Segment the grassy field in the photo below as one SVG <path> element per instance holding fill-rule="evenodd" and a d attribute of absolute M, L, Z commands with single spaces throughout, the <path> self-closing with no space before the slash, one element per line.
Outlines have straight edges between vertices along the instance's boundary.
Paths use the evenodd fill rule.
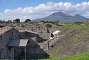
<path fill-rule="evenodd" d="M 77 24 L 73 23 L 73 25 L 71 22 L 70 24 L 66 24 L 64 25 L 64 29 L 87 29 L 85 30 L 89 29 L 89 24 Z"/>
<path fill-rule="evenodd" d="M 77 55 L 66 57 L 62 60 L 89 60 L 89 52 L 84 52 L 86 53 L 82 53 Z"/>
<path fill-rule="evenodd" d="M 48 59 L 39 59 L 42 60 L 89 60 L 89 52 L 84 52 L 86 53 L 82 53 L 75 55 L 62 58 L 56 57 L 51 57 Z"/>

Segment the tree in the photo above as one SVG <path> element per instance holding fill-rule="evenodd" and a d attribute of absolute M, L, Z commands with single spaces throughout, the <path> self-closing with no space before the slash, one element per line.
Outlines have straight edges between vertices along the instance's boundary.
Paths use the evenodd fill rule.
<path fill-rule="evenodd" d="M 82 22 L 74 22 L 75 24 L 79 24 L 79 25 L 84 23 Z"/>
<path fill-rule="evenodd" d="M 31 22 L 31 19 L 26 19 L 25 21 L 26 23 Z"/>
<path fill-rule="evenodd" d="M 12 23 L 12 21 L 10 20 L 8 20 L 7 23 Z"/>
<path fill-rule="evenodd" d="M 46 24 L 47 32 L 48 33 L 50 33 L 49 28 L 53 27 L 52 26 L 51 24 Z"/>
<path fill-rule="evenodd" d="M 18 23 L 20 23 L 20 19 L 19 18 L 14 20 L 13 21 L 13 22 Z"/>

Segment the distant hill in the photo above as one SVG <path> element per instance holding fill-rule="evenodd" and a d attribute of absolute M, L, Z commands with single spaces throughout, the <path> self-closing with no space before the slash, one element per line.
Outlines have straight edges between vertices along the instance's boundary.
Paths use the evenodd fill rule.
<path fill-rule="evenodd" d="M 38 19 L 35 19 L 35 21 L 54 21 L 67 22 L 79 22 L 87 20 L 89 20 L 89 19 L 85 17 L 78 14 L 74 15 L 74 16 L 67 14 L 63 12 L 56 12 L 46 17 Z"/>

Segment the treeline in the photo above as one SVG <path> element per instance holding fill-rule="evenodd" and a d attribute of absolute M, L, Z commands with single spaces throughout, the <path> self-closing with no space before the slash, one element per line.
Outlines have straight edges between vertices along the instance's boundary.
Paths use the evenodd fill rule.
<path fill-rule="evenodd" d="M 17 19 L 4 21 L 5 20 L 0 20 L 0 23 L 20 23 L 21 21 L 18 17 Z M 31 22 L 32 20 L 31 19 L 27 19 L 24 21 L 22 22 L 28 23 L 26 22 Z"/>

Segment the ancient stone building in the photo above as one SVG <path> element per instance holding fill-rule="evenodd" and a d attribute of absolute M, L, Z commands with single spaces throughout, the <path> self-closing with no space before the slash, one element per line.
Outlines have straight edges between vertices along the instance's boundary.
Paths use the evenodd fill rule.
<path fill-rule="evenodd" d="M 19 34 L 17 30 L 11 27 L 5 26 L 7 27 L 1 27 L 0 30 L 0 58 L 10 58 L 11 56 L 11 50 L 9 49 L 9 45 L 11 41 L 15 40 L 19 40 L 18 34 L 19 36 Z"/>
<path fill-rule="evenodd" d="M 42 55 L 48 56 L 48 55 L 40 46 L 38 41 L 37 43 L 37 40 L 38 38 L 43 39 L 39 37 L 39 35 L 33 32 L 28 31 L 30 32 L 24 31 L 19 31 L 14 28 L 6 26 L 5 27 L 1 27 L 0 30 L 0 58 L 9 59 L 14 60 L 14 59 L 18 60 L 16 59 L 20 60 L 18 59 L 22 58 L 26 59 L 32 57 L 34 58 L 38 56 L 38 57 L 40 56 L 43 57 L 41 56 L 45 57 Z"/>

